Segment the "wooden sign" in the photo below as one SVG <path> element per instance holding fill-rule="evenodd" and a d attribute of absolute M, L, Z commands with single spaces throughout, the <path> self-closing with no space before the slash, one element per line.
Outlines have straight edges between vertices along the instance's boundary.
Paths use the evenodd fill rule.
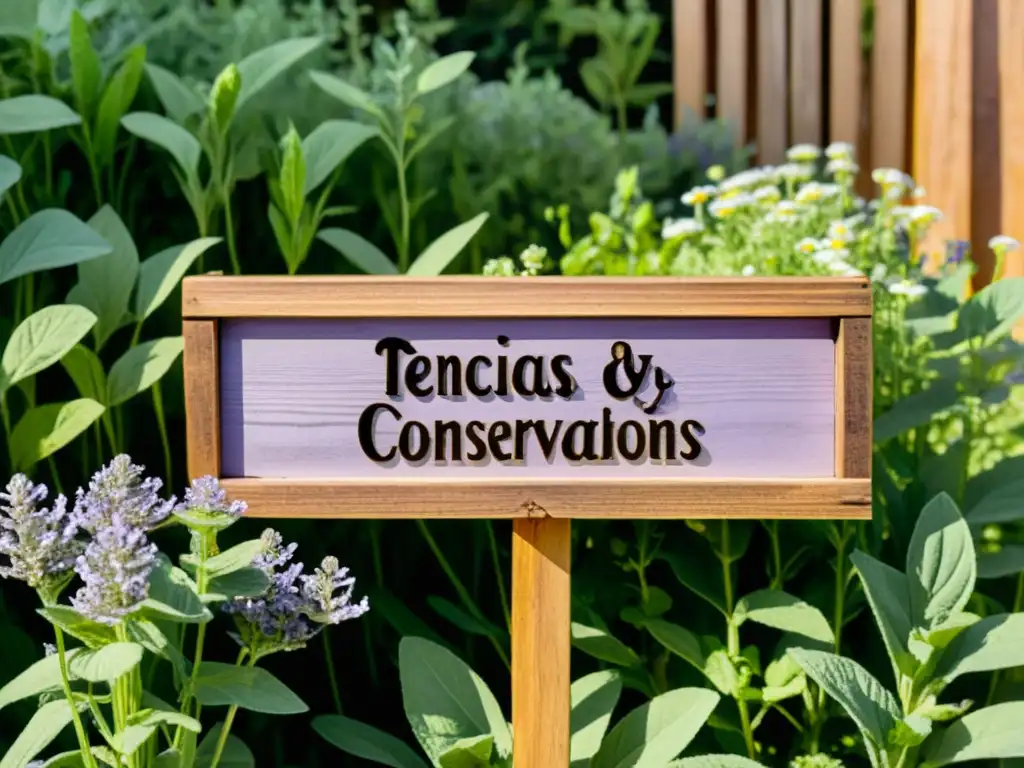
<path fill-rule="evenodd" d="M 864 278 L 578 278 L 234 277 L 189 277 L 183 282 L 184 358 L 190 476 L 218 475 L 229 493 L 248 502 L 250 515 L 266 517 L 513 518 L 513 723 L 517 768 L 555 768 L 569 765 L 569 520 L 587 517 L 869 518 L 870 504 L 872 360 L 870 284 Z"/>

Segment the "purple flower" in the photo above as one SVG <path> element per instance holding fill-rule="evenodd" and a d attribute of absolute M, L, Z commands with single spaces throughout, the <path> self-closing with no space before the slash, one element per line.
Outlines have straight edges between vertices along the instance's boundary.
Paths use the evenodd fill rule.
<path fill-rule="evenodd" d="M 244 514 L 247 509 L 245 501 L 228 501 L 226 492 L 220 485 L 217 479 L 208 475 L 193 480 L 190 487 L 185 491 L 183 503 L 178 506 L 178 511 L 197 511 L 212 515 L 226 515 L 237 518 Z"/>
<path fill-rule="evenodd" d="M 16 474 L 8 483 L 4 492 L 0 493 L 0 554 L 9 558 L 10 565 L 0 567 L 0 577 L 21 580 L 33 588 L 53 587 L 60 580 L 69 576 L 76 559 L 82 549 L 82 544 L 75 539 L 78 530 L 73 518 L 66 510 L 67 500 L 63 495 L 57 496 L 50 508 L 39 507 L 47 499 L 48 491 L 45 485 L 32 483 L 24 474 Z"/>
<path fill-rule="evenodd" d="M 162 480 L 155 478 L 142 478 L 145 467 L 132 464 L 130 457 L 125 454 L 117 456 L 106 466 L 93 475 L 87 492 L 79 489 L 77 493 L 74 513 L 79 526 L 94 535 L 112 524 L 116 516 L 123 525 L 138 528 L 144 531 L 151 530 L 168 517 L 174 506 L 174 497 L 167 501 L 160 498 L 159 493 L 163 485 Z"/>
<path fill-rule="evenodd" d="M 105 526 L 96 531 L 93 538 L 75 564 L 75 570 L 84 583 L 70 602 L 74 608 L 95 621 L 109 625 L 116 625 L 126 616 L 138 610 L 148 594 L 148 579 L 156 561 L 157 547 L 148 541 L 144 531 L 138 527 L 130 524 L 116 511 L 112 520 Z"/>
<path fill-rule="evenodd" d="M 323 559 L 321 565 L 313 575 L 302 576 L 303 592 L 310 606 L 314 608 L 311 617 L 325 624 L 335 624 L 361 616 L 369 610 L 368 600 L 365 596 L 357 603 L 353 604 L 351 600 L 355 582 L 355 578 L 348 575 L 348 568 L 340 567 L 337 558 L 329 556 Z M 334 594 L 341 589 L 340 594 Z"/>

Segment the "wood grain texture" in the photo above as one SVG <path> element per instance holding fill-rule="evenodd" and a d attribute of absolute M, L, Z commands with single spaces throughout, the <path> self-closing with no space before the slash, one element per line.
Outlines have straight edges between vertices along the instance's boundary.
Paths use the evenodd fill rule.
<path fill-rule="evenodd" d="M 979 290 L 992 281 L 995 264 L 994 256 L 987 245 L 991 237 L 1001 233 L 1001 174 L 1000 109 L 998 0 L 975 0 L 973 8 L 972 71 L 971 95 L 973 100 L 971 142 L 971 256 L 978 268 L 972 278 L 972 289 Z"/>
<path fill-rule="evenodd" d="M 871 69 L 871 152 L 870 163 L 873 168 L 885 167 L 906 170 L 908 162 L 907 141 L 910 100 L 909 91 L 910 87 L 909 68 L 913 41 L 911 31 L 910 0 L 888 0 L 875 4 L 874 33 Z"/>
<path fill-rule="evenodd" d="M 1001 177 L 1001 231 L 1024 243 L 1024 46 L 1020 45 L 1024 37 L 1024 5 L 1017 0 L 999 0 L 998 19 L 999 105 Z M 1024 276 L 1024 252 L 1019 250 L 1008 256 L 1005 271 L 1006 276 Z M 1024 320 L 1015 330 L 1016 338 L 1024 338 Z"/>
<path fill-rule="evenodd" d="M 266 479 L 227 478 L 221 482 L 231 498 L 248 502 L 247 517 L 325 519 L 357 518 L 370 519 L 459 518 L 466 519 L 534 517 L 632 519 L 870 519 L 871 510 L 870 479 L 798 479 L 758 480 L 723 478 L 701 480 L 616 479 L 612 480 L 572 479 L 545 481 L 528 480 L 438 481 L 405 478 L 386 481 Z"/>
<path fill-rule="evenodd" d="M 744 145 L 749 139 L 748 106 L 750 100 L 748 71 L 750 54 L 748 32 L 750 6 L 747 0 L 716 0 L 716 19 L 717 35 L 716 58 L 716 117 L 730 122 L 735 128 L 735 142 L 738 147 Z"/>
<path fill-rule="evenodd" d="M 862 0 L 831 0 L 829 27 L 829 140 L 849 142 L 855 146 L 859 144 L 862 113 L 862 69 L 861 26 Z"/>
<path fill-rule="evenodd" d="M 218 477 L 221 473 L 219 366 L 218 324 L 216 320 L 187 320 L 183 321 L 183 368 L 185 399 L 187 443 L 187 464 L 190 479 L 208 475 Z"/>
<path fill-rule="evenodd" d="M 706 101 L 708 94 L 708 66 L 710 53 L 708 49 L 708 0 L 673 0 L 672 13 L 673 46 L 674 124 L 677 128 L 689 118 L 704 119 L 706 115 Z"/>
<path fill-rule="evenodd" d="M 517 477 L 526 481 L 535 477 L 832 477 L 834 472 L 835 372 L 831 320 L 819 319 L 525 319 L 460 321 L 455 319 L 325 320 L 248 319 L 223 321 L 221 332 L 222 473 L 229 477 L 262 477 L 383 479 L 395 477 Z M 404 383 L 391 395 L 386 394 L 387 360 L 375 352 L 378 341 L 389 336 L 407 340 L 415 350 L 399 356 L 397 376 L 416 354 L 432 359 L 454 355 L 463 362 L 482 355 L 495 362 L 476 371 L 473 379 L 482 386 L 499 384 L 498 355 L 507 356 L 509 371 L 522 356 L 539 356 L 544 372 L 559 353 L 571 355 L 567 370 L 578 384 L 571 398 L 455 394 L 451 376 L 445 376 L 449 394 L 442 395 L 436 367 L 423 383 L 432 393 L 415 397 Z M 604 374 L 617 340 L 629 342 L 635 356 L 646 355 L 676 382 L 653 415 L 644 414 L 630 399 L 617 400 L 606 392 Z M 542 422 L 557 441 L 555 452 L 546 457 L 536 432 L 522 432 L 522 459 L 468 461 L 471 442 L 466 426 L 476 421 L 485 436 L 493 423 Z M 382 455 L 391 451 L 410 422 L 424 424 L 430 441 L 426 458 L 373 462 L 358 441 L 360 419 L 367 409 L 379 402 L 397 413 L 381 413 L 373 425 L 373 444 Z M 675 433 L 691 418 L 703 427 L 700 456 L 682 461 L 683 439 L 662 459 L 651 458 L 649 420 L 669 420 Z M 591 422 L 597 455 L 621 439 L 636 447 L 638 428 L 647 446 L 638 458 L 571 461 L 563 454 L 566 439 L 582 445 L 584 426 L 569 429 L 576 422 Z M 460 454 L 449 453 L 457 437 L 448 436 L 446 450 L 434 431 L 437 421 L 459 424 Z M 653 371 L 637 393 L 643 403 L 655 398 Z M 512 451 L 514 443 L 510 427 L 499 450 Z M 632 420 L 625 437 L 617 431 Z"/>
<path fill-rule="evenodd" d="M 508 317 L 813 317 L 870 316 L 872 297 L 868 280 L 862 277 L 838 278 L 692 278 L 658 277 L 630 278 L 590 277 L 489 278 L 474 276 L 427 278 L 360 276 L 295 276 L 217 277 L 195 276 L 183 280 L 183 317 L 192 319 L 280 317 L 325 318 L 396 317 L 420 318 L 437 317 L 493 318 Z"/>
<path fill-rule="evenodd" d="M 512 725 L 515 736 L 515 765 L 521 768 L 562 768 L 569 765 L 570 729 L 570 604 L 571 521 L 546 518 L 516 520 L 514 524 L 512 551 Z"/>
<path fill-rule="evenodd" d="M 823 138 L 823 120 L 824 112 L 822 82 L 823 62 L 825 54 L 823 39 L 823 15 L 822 0 L 789 0 L 791 40 L 790 47 L 791 125 L 792 142 L 820 145 Z"/>
<path fill-rule="evenodd" d="M 779 164 L 785 161 L 785 154 L 788 144 L 788 110 L 787 0 L 759 0 L 757 8 L 757 87 L 756 92 L 757 114 L 757 142 L 758 162 L 768 164 Z"/>
<path fill-rule="evenodd" d="M 836 396 L 835 471 L 838 478 L 870 478 L 872 465 L 873 381 L 872 332 L 870 321 L 863 318 L 840 318 L 836 350 Z"/>

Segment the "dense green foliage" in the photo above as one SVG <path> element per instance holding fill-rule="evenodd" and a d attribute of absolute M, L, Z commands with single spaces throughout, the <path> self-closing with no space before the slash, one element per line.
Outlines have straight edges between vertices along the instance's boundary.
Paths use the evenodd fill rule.
<path fill-rule="evenodd" d="M 270 765 L 335 765 L 341 753 L 396 766 L 509 766 L 508 525 L 499 522 L 283 522 L 279 531 L 309 556 L 338 552 L 369 598 L 370 613 L 346 612 L 314 578 L 287 627 L 255 623 L 254 607 L 285 576 L 267 565 L 281 545 L 200 485 L 150 523 L 119 533 L 82 521 L 67 541 L 39 536 L 100 506 L 91 472 L 126 451 L 174 488 L 185 485 L 178 283 L 188 273 L 475 272 L 503 275 L 870 275 L 875 295 L 875 476 L 872 522 L 580 522 L 573 526 L 573 766 L 654 768 L 843 763 L 893 768 L 1023 756 L 1024 520 L 1018 372 L 1024 357 L 1009 333 L 1024 314 L 1024 278 L 1003 279 L 971 295 L 972 266 L 956 243 L 928 272 L 918 243 L 940 212 L 919 203 L 913 181 L 896 169 L 877 169 L 878 199 L 867 203 L 852 193 L 857 168 L 849 146 L 794 147 L 784 166 L 748 170 L 726 127 L 691 120 L 676 134 L 663 129 L 665 9 L 641 2 L 516 2 L 489 16 L 487 0 L 468 3 L 458 24 L 426 0 L 369 11 L 350 0 L 326 3 L 11 0 L 0 5 L 0 396 L 6 468 L 62 492 L 87 487 L 66 519 L 56 501 L 45 515 L 24 480 L 11 481 L 3 510 L 0 698 L 0 768 L 60 754 L 47 764 L 155 766 Z M 135 564 L 140 601 L 103 614 L 102 557 L 128 546 L 129 534 L 182 557 L 150 553 Z M 140 478 L 116 462 L 126 493 L 118 504 L 140 505 Z M 325 557 L 316 578 L 351 589 L 336 560 Z M 52 573 L 32 569 L 56 546 L 65 557 Z M 1017 243 L 999 237 L 991 245 L 1000 261 Z"/>

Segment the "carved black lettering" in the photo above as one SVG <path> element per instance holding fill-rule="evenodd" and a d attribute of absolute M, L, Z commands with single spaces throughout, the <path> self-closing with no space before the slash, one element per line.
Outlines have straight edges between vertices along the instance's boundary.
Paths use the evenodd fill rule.
<path fill-rule="evenodd" d="M 563 420 L 555 420 L 553 430 L 549 434 L 548 427 L 548 423 L 543 421 L 534 421 L 533 423 L 538 442 L 544 455 L 546 460 L 551 461 L 556 443 L 563 424 Z"/>
<path fill-rule="evenodd" d="M 694 435 L 694 433 L 701 436 L 705 434 L 705 428 L 701 423 L 695 420 L 686 420 L 681 424 L 680 431 L 683 439 L 687 446 L 687 450 L 680 451 L 680 456 L 685 460 L 692 461 L 699 457 L 703 447 Z"/>
<path fill-rule="evenodd" d="M 481 386 L 478 377 L 480 365 L 489 369 L 493 364 L 490 359 L 482 355 L 478 355 L 471 358 L 467 364 L 466 373 L 466 386 L 469 393 L 477 397 L 485 397 L 493 391 L 492 385 Z"/>
<path fill-rule="evenodd" d="M 546 381 L 544 358 L 539 356 L 525 355 L 517 360 L 514 365 L 512 375 L 512 386 L 515 392 L 522 397 L 528 397 L 534 395 L 542 397 L 551 397 L 552 389 Z M 532 376 L 527 375 L 527 368 L 532 368 Z"/>
<path fill-rule="evenodd" d="M 418 421 L 407 421 L 403 427 L 399 436 L 398 449 L 404 459 L 410 462 L 417 462 L 423 460 L 430 454 L 431 442 L 428 426 Z"/>
<path fill-rule="evenodd" d="M 448 444 L 451 443 L 451 462 L 462 462 L 462 432 L 460 424 L 456 421 L 445 421 L 437 420 L 434 424 L 434 460 L 440 462 L 448 460 Z"/>
<path fill-rule="evenodd" d="M 533 420 L 517 420 L 514 424 L 514 433 L 513 456 L 516 461 L 525 461 L 526 441 L 530 435 L 534 430 L 537 423 Z"/>
<path fill-rule="evenodd" d="M 598 459 L 595 443 L 598 424 L 596 420 L 585 421 L 579 420 L 569 423 L 562 440 L 562 453 L 568 459 L 574 461 L 594 461 Z M 576 434 L 582 431 L 582 440 L 577 441 Z"/>
<path fill-rule="evenodd" d="M 634 461 L 640 458 L 644 453 L 646 449 L 646 434 L 642 426 L 639 422 L 632 420 L 627 420 L 621 424 L 618 431 L 616 442 L 619 454 L 627 460 Z M 627 430 L 635 433 L 634 445 L 630 447 L 630 441 Z"/>
<path fill-rule="evenodd" d="M 675 424 L 670 420 L 657 421 L 652 419 L 649 423 L 650 433 L 650 455 L 653 460 L 662 460 L 663 458 L 674 459 L 676 452 L 676 445 Z"/>
<path fill-rule="evenodd" d="M 497 363 L 497 381 L 495 389 L 496 394 L 500 397 L 507 397 L 509 394 L 509 382 L 508 359 L 506 355 L 499 355 Z M 497 343 L 503 347 L 508 347 L 510 342 L 507 336 L 502 335 L 497 337 Z"/>
<path fill-rule="evenodd" d="M 433 393 L 433 385 L 428 385 L 423 388 L 422 383 L 431 375 L 431 362 L 429 358 L 422 355 L 418 355 L 411 360 L 407 366 L 405 372 L 405 384 L 408 391 L 415 397 L 427 397 Z"/>
<path fill-rule="evenodd" d="M 512 437 L 512 426 L 507 422 L 502 421 L 492 422 L 488 432 L 488 443 L 491 453 L 500 461 L 507 461 L 512 458 L 512 454 L 503 447 L 502 443 Z"/>
<path fill-rule="evenodd" d="M 602 409 L 602 446 L 601 459 L 606 461 L 614 458 L 615 453 L 615 423 L 612 419 L 612 413 L 610 408 L 606 407 Z"/>
<path fill-rule="evenodd" d="M 479 462 L 486 458 L 488 447 L 482 433 L 486 431 L 486 426 L 483 422 L 476 420 L 471 420 L 466 426 L 466 437 L 473 447 L 467 454 L 466 459 L 470 462 Z"/>
<path fill-rule="evenodd" d="M 462 361 L 457 355 L 438 355 L 437 360 L 437 374 L 438 378 L 437 387 L 438 395 L 445 397 L 451 395 L 460 398 L 463 394 Z"/>
<path fill-rule="evenodd" d="M 399 411 L 389 403 L 376 403 L 367 407 L 360 416 L 357 427 L 359 444 L 365 455 L 373 461 L 379 463 L 390 461 L 395 457 L 397 449 L 394 445 L 387 452 L 382 455 L 376 446 L 374 438 L 374 430 L 377 418 L 385 412 L 394 417 L 397 421 L 401 421 L 402 417 Z"/>
<path fill-rule="evenodd" d="M 559 397 L 565 399 L 570 399 L 577 389 L 577 383 L 568 368 L 572 363 L 570 355 L 560 354 L 554 356 L 551 363 L 551 368 L 553 376 L 558 383 L 554 393 Z"/>
<path fill-rule="evenodd" d="M 634 396 L 640 389 L 646 377 L 652 359 L 652 355 L 639 355 L 640 367 L 636 368 L 634 364 L 634 358 L 630 345 L 622 340 L 614 343 L 611 350 L 612 360 L 605 366 L 603 374 L 603 383 L 608 394 L 616 399 L 623 400 Z M 619 369 L 623 371 L 628 382 L 628 386 L 624 389 L 619 385 L 618 376 Z"/>
<path fill-rule="evenodd" d="M 399 395 L 399 353 L 416 354 L 416 349 L 411 343 L 398 337 L 385 337 L 375 345 L 375 354 L 385 356 L 385 365 L 386 383 L 385 390 L 386 394 L 393 397 Z"/>

